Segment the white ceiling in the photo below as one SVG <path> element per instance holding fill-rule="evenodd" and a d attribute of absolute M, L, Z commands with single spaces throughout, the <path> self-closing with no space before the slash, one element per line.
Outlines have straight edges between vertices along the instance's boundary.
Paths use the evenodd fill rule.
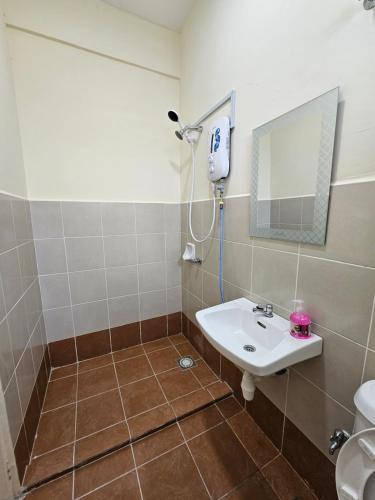
<path fill-rule="evenodd" d="M 175 31 L 180 31 L 187 16 L 190 11 L 195 0 L 103 0 L 106 2 L 114 6 L 138 16 L 146 20 L 165 27 Z"/>

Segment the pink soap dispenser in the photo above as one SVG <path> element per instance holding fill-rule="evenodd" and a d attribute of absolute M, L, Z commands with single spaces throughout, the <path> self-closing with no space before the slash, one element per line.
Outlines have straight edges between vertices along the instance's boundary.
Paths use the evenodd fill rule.
<path fill-rule="evenodd" d="M 295 305 L 295 310 L 290 316 L 290 334 L 294 337 L 298 339 L 308 339 L 311 335 L 310 329 L 312 322 L 310 315 L 303 311 L 303 300 L 296 299 L 292 301 Z"/>

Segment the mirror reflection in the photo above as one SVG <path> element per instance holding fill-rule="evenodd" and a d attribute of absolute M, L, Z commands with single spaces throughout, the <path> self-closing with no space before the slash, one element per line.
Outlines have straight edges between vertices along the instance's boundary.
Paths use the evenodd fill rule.
<path fill-rule="evenodd" d="M 335 89 L 258 128 L 253 131 L 252 192 L 251 235 L 321 244 L 324 244 L 331 170 L 338 95 L 338 89 Z"/>

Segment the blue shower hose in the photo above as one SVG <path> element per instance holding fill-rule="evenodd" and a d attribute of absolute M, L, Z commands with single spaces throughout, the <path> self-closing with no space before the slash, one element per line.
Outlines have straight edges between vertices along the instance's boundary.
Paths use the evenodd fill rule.
<path fill-rule="evenodd" d="M 219 270 L 219 282 L 220 290 L 221 302 L 224 303 L 224 299 L 223 278 L 223 250 L 224 228 L 224 206 L 221 202 L 220 207 L 220 254 L 219 261 L 220 259 Z"/>

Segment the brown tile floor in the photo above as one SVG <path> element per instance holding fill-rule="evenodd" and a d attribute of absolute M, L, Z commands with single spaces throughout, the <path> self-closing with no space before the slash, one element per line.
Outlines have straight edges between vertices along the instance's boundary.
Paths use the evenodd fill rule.
<path fill-rule="evenodd" d="M 248 415 L 233 398 L 233 396 L 189 416 L 100 459 L 82 467 L 33 491 L 26 498 L 30 500 L 41 500 L 55 498 L 62 500 L 82 498 L 92 499 L 161 500 L 195 500 L 216 499 L 239 500 L 316 500 L 310 490 Z"/>
<path fill-rule="evenodd" d="M 54 474 L 60 473 L 137 439 L 219 400 L 231 393 L 231 389 L 217 377 L 183 335 L 179 334 L 113 353 L 83 361 L 77 364 L 61 367 L 52 371 L 33 448 L 32 459 L 26 471 L 24 484 L 30 486 Z M 189 370 L 181 370 L 176 361 L 183 355 L 192 355 L 197 365 Z"/>

